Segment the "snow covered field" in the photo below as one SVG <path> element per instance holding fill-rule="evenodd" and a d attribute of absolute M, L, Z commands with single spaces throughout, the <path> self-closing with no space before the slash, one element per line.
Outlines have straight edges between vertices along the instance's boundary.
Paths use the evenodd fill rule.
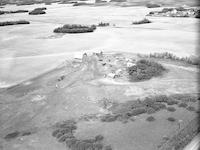
<path fill-rule="evenodd" d="M 66 59 L 74 57 L 74 53 L 82 53 L 86 51 L 101 51 L 105 52 L 114 51 L 138 53 L 163 52 L 170 52 L 180 56 L 187 56 L 194 55 L 198 47 L 198 36 L 199 32 L 198 27 L 199 20 L 194 18 L 175 18 L 153 17 L 146 17 L 154 23 L 139 25 L 131 25 L 132 21 L 140 20 L 143 19 L 148 12 L 162 8 L 151 9 L 144 7 L 128 7 L 106 6 L 92 7 L 94 6 L 87 6 L 73 7 L 68 4 L 58 5 L 60 4 L 53 4 L 48 6 L 41 4 L 37 5 L 23 6 L 8 5 L 0 10 L 13 10 L 26 9 L 31 10 L 38 7 L 47 7 L 46 15 L 32 16 L 26 13 L 20 14 L 9 14 L 0 16 L 0 21 L 19 20 L 23 19 L 30 21 L 31 25 L 24 25 L 0 27 L 0 86 L 5 87 L 38 75 L 46 71 L 55 67 Z M 82 34 L 56 34 L 52 31 L 57 27 L 66 24 L 78 23 L 83 24 L 97 24 L 102 21 L 103 22 L 109 22 L 112 26 L 101 28 L 99 27 L 95 32 Z"/>

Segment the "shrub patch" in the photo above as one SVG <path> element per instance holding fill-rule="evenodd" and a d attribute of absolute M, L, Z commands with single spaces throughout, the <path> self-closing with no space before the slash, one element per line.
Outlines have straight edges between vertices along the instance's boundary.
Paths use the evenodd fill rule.
<path fill-rule="evenodd" d="M 76 122 L 72 120 L 69 120 L 58 123 L 54 126 L 57 128 L 52 132 L 52 136 L 57 138 L 58 142 L 65 143 L 67 147 L 73 150 L 94 150 L 101 150 L 106 149 L 107 146 L 104 146 L 103 142 L 102 142 L 104 138 L 102 135 L 98 135 L 91 139 L 77 139 L 74 135 L 75 130 L 77 129 Z"/>
<path fill-rule="evenodd" d="M 155 118 L 152 116 L 150 116 L 145 119 L 150 122 L 155 121 Z"/>
<path fill-rule="evenodd" d="M 171 112 L 175 112 L 177 110 L 173 107 L 167 107 L 167 110 Z"/>
<path fill-rule="evenodd" d="M 137 60 L 136 65 L 133 66 L 128 68 L 127 70 L 128 72 L 130 81 L 134 82 L 135 81 L 141 81 L 151 79 L 153 77 L 157 77 L 162 75 L 165 70 L 166 72 L 166 69 L 160 64 L 156 62 L 148 60 L 142 59 L 138 61 Z"/>
<path fill-rule="evenodd" d="M 94 25 L 89 26 L 79 25 L 74 24 L 70 25 L 71 24 L 67 24 L 62 27 L 59 27 L 55 29 L 54 30 L 55 33 L 82 33 L 93 32 L 96 28 L 96 26 Z"/>
<path fill-rule="evenodd" d="M 18 20 L 20 21 L 12 21 L 0 22 L 0 26 L 4 26 L 15 25 L 30 24 L 30 22 L 28 21 L 22 20 Z"/>
<path fill-rule="evenodd" d="M 172 117 L 168 117 L 167 120 L 171 122 L 175 122 L 176 120 L 176 119 Z"/>
<path fill-rule="evenodd" d="M 131 23 L 134 25 L 145 24 L 151 23 L 151 21 L 146 18 L 143 19 L 139 21 L 135 21 Z"/>

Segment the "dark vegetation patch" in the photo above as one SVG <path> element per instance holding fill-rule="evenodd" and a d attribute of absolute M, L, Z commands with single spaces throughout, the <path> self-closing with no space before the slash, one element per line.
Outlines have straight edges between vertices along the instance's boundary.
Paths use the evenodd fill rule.
<path fill-rule="evenodd" d="M 167 110 L 171 112 L 175 112 L 177 110 L 173 107 L 167 107 Z"/>
<path fill-rule="evenodd" d="M 188 106 L 186 109 L 189 111 L 195 111 L 195 107 L 192 106 Z"/>
<path fill-rule="evenodd" d="M 163 52 L 165 53 L 151 53 L 147 55 L 139 55 L 140 57 L 145 58 L 152 58 L 167 59 L 176 61 L 185 62 L 189 64 L 196 65 L 200 65 L 200 58 L 199 56 L 183 57 L 179 57 L 173 54 L 168 52 Z"/>
<path fill-rule="evenodd" d="M 64 80 L 66 76 L 63 75 L 61 76 L 56 80 L 60 81 Z"/>
<path fill-rule="evenodd" d="M 4 11 L 0 10 L 0 15 L 6 14 L 19 13 L 25 13 L 29 11 L 27 10 L 23 10 L 9 11 Z"/>
<path fill-rule="evenodd" d="M 131 82 L 137 81 L 141 81 L 151 79 L 153 77 L 157 77 L 162 75 L 166 69 L 160 64 L 156 62 L 148 60 L 142 59 L 138 61 L 137 60 L 136 65 L 133 66 L 128 68 L 127 70 L 129 75 L 129 78 Z"/>
<path fill-rule="evenodd" d="M 187 103 L 183 102 L 184 103 L 181 103 L 177 106 L 180 107 L 186 108 L 188 106 Z"/>
<path fill-rule="evenodd" d="M 92 5 L 94 4 L 82 2 L 77 2 L 79 3 L 74 3 L 73 6 L 85 6 Z"/>
<path fill-rule="evenodd" d="M 179 103 L 178 101 L 171 99 L 166 102 L 168 105 L 175 105 Z"/>
<path fill-rule="evenodd" d="M 147 24 L 152 22 L 146 18 L 143 19 L 139 21 L 133 21 L 132 24 L 134 25 L 143 24 Z"/>
<path fill-rule="evenodd" d="M 176 8 L 164 8 L 160 11 L 153 11 L 148 14 L 150 16 L 159 16 L 174 17 L 194 17 L 198 18 L 199 14 L 199 8 L 190 8 L 178 7 Z"/>
<path fill-rule="evenodd" d="M 200 18 L 200 10 L 198 10 L 196 14 L 195 18 Z"/>
<path fill-rule="evenodd" d="M 145 6 L 148 8 L 157 8 L 162 6 L 158 4 L 157 4 L 149 3 Z"/>
<path fill-rule="evenodd" d="M 77 128 L 76 122 L 72 120 L 69 120 L 58 123 L 55 125 L 55 129 L 52 133 L 52 136 L 56 137 L 59 143 L 60 142 L 66 144 L 67 147 L 73 150 L 102 150 L 106 148 L 103 143 L 104 138 L 102 135 L 98 135 L 93 138 L 89 139 L 77 139 L 74 135 L 74 133 Z"/>
<path fill-rule="evenodd" d="M 111 25 L 108 23 L 100 22 L 98 25 L 99 27 L 103 27 Z"/>
<path fill-rule="evenodd" d="M 176 119 L 172 117 L 168 117 L 167 120 L 171 122 L 175 122 L 176 120 Z"/>
<path fill-rule="evenodd" d="M 72 1 L 66 0 L 62 0 L 57 4 L 74 4 L 79 2 L 76 1 Z"/>
<path fill-rule="evenodd" d="M 82 33 L 93 32 L 96 28 L 96 26 L 94 25 L 89 26 L 81 25 L 74 24 L 70 25 L 71 24 L 67 24 L 62 27 L 59 27 L 55 29 L 54 30 L 55 33 Z"/>
<path fill-rule="evenodd" d="M 176 94 L 172 95 L 168 95 L 170 96 L 162 95 L 158 95 L 150 97 L 147 97 L 141 100 L 140 99 L 123 103 L 114 103 L 112 106 L 112 102 L 109 108 L 105 107 L 106 108 L 110 111 L 113 113 L 111 113 L 101 117 L 101 121 L 106 122 L 110 122 L 118 120 L 119 121 L 129 120 L 129 119 L 144 113 L 151 114 L 155 113 L 161 110 L 166 109 L 169 111 L 173 112 L 177 110 L 173 107 L 166 107 L 166 104 L 171 105 L 180 105 L 179 102 L 180 101 L 181 103 L 185 103 L 193 101 L 196 99 L 197 101 L 197 96 L 193 96 L 188 94 Z"/>
<path fill-rule="evenodd" d="M 19 131 L 15 131 L 15 132 L 10 133 L 5 136 L 4 139 L 9 140 L 17 138 L 20 134 L 20 132 Z"/>
<path fill-rule="evenodd" d="M 46 10 L 46 7 L 41 7 L 43 8 L 36 8 L 28 13 L 30 14 L 28 15 L 38 15 L 45 14 L 47 13 L 43 10 Z"/>
<path fill-rule="evenodd" d="M 15 131 L 6 135 L 4 138 L 6 140 L 11 140 L 21 136 L 26 136 L 30 135 L 34 133 L 34 131 L 30 131 L 26 130 L 28 131 Z"/>
<path fill-rule="evenodd" d="M 188 94 L 175 94 L 173 95 L 168 95 L 170 96 L 163 95 L 159 95 L 143 98 L 145 99 L 141 99 L 130 101 L 128 101 L 124 103 L 117 103 L 105 98 L 99 101 L 99 106 L 109 111 L 111 113 L 104 115 L 100 116 L 96 114 L 83 116 L 80 120 L 86 121 L 95 120 L 99 120 L 103 122 L 108 122 L 119 121 L 123 123 L 127 123 L 129 121 L 127 120 L 135 121 L 135 116 L 137 116 L 143 114 L 152 114 L 157 112 L 161 110 L 168 109 L 166 110 L 173 112 L 177 110 L 173 107 L 166 107 L 167 104 L 170 105 L 180 105 L 182 103 L 187 104 L 187 102 L 191 102 L 192 101 L 197 100 L 197 96 L 193 96 Z M 179 104 L 179 100 L 181 103 Z"/>
<path fill-rule="evenodd" d="M 22 20 L 18 20 L 20 21 L 12 21 L 0 22 L 0 26 L 4 26 L 15 25 L 30 24 L 30 22 L 28 21 Z"/>
<path fill-rule="evenodd" d="M 150 122 L 156 121 L 154 120 L 156 119 L 152 116 L 150 116 L 145 119 Z"/>

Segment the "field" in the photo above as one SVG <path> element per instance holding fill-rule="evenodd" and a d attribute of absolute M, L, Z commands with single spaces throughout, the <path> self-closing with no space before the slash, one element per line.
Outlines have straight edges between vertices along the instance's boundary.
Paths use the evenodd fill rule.
<path fill-rule="evenodd" d="M 84 52 L 91 51 L 120 51 L 138 53 L 136 52 L 145 53 L 148 49 L 148 53 L 153 52 L 171 52 L 179 56 L 195 55 L 195 51 L 198 46 L 198 27 L 199 20 L 192 18 L 176 18 L 148 17 L 153 23 L 137 26 L 133 26 L 131 22 L 143 19 L 148 12 L 155 10 L 142 7 L 123 7 L 111 6 L 91 7 L 87 6 L 81 7 L 75 7 L 65 4 L 61 5 L 55 4 L 48 6 L 42 5 L 15 6 L 11 5 L 2 9 L 9 10 L 28 9 L 29 11 L 39 7 L 47 7 L 46 14 L 39 16 L 31 16 L 27 14 L 19 14 L 1 15 L 0 17 L 1 21 L 16 20 L 24 19 L 25 20 L 30 21 L 31 24 L 27 26 L 6 27 L 0 28 L 0 47 L 1 51 L 0 68 L 4 73 L 0 73 L 0 83 L 5 86 L 18 82 L 37 75 L 49 69 L 64 60 L 68 57 L 72 57 Z M 77 35 L 70 35 L 54 34 L 53 31 L 55 28 L 67 23 L 76 24 L 97 24 L 102 21 L 110 23 L 110 26 L 105 28 L 99 28 L 93 33 Z M 14 73 L 7 75 L 8 69 L 9 69 Z M 28 70 L 32 70 L 35 72 L 30 74 Z M 159 10 L 163 8 L 155 8 Z M 159 44 L 156 43 L 159 39 Z"/>
<path fill-rule="evenodd" d="M 137 54 L 144 54 L 169 52 L 179 57 L 192 56 L 197 56 L 196 50 L 199 46 L 198 41 L 199 28 L 198 30 L 199 19 L 193 18 L 177 18 L 155 17 L 146 16 L 150 11 L 163 9 L 162 7 L 149 9 L 143 6 L 123 7 L 111 5 L 105 6 L 80 6 L 74 7 L 70 4 L 54 4 L 48 5 L 36 4 L 24 6 L 6 5 L 2 10 L 31 10 L 41 7 L 46 7 L 46 14 L 37 16 L 26 13 L 0 15 L 1 21 L 12 21 L 24 19 L 31 23 L 27 25 L 23 25 L 0 27 L 0 120 L 0 149 L 5 150 L 72 150 L 66 143 L 65 138 L 61 139 L 63 135 L 54 133 L 60 124 L 64 121 L 68 121 L 58 132 L 64 131 L 68 134 L 69 126 L 74 128 L 70 135 L 76 142 L 72 146 L 77 146 L 74 150 L 84 150 L 84 146 L 98 145 L 106 150 L 109 146 L 114 150 L 161 150 L 165 142 L 178 133 L 199 115 L 198 86 L 198 66 L 183 61 L 155 58 L 144 58 L 164 66 L 163 73 L 140 81 L 129 81 L 128 65 L 134 65 L 143 58 Z M 73 34 L 53 33 L 54 29 L 65 24 L 97 25 L 101 22 L 107 22 L 110 26 L 98 27 L 93 33 Z M 131 24 L 135 21 L 141 20 L 146 17 L 152 23 L 136 25 Z M 148 99 L 156 100 L 156 96 L 172 97 L 165 101 L 155 103 Z M 94 139 L 98 135 L 103 137 L 101 142 L 95 144 Z M 140 109 L 139 113 L 135 109 Z"/>

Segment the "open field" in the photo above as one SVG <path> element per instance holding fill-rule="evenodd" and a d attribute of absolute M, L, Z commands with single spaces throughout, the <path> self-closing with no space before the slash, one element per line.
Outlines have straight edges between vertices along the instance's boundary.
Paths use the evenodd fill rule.
<path fill-rule="evenodd" d="M 1 138 L 1 143 L 5 150 L 14 149 L 49 149 L 49 146 L 55 149 L 65 149 L 64 144 L 58 144 L 51 135 L 53 125 L 58 122 L 72 118 L 76 119 L 92 114 L 104 115 L 108 110 L 102 108 L 98 101 L 104 98 L 108 98 L 114 103 L 124 103 L 130 101 L 135 101 L 139 98 L 158 95 L 188 94 L 196 95 L 198 91 L 197 84 L 197 69 L 193 66 L 177 65 L 163 61 L 162 63 L 169 71 L 162 76 L 146 81 L 132 83 L 124 82 L 125 84 L 112 84 L 112 82 L 102 82 L 104 78 L 102 74 L 103 69 L 99 75 L 98 70 L 90 68 L 89 64 L 85 66 L 80 63 L 67 63 L 65 67 L 59 68 L 39 77 L 10 88 L 2 90 L 0 94 L 1 104 L 1 128 L 0 132 Z M 104 145 L 112 145 L 113 149 L 119 150 L 123 149 L 130 150 L 134 147 L 138 150 L 153 149 L 157 149 L 162 142 L 165 136 L 169 137 L 176 133 L 178 126 L 178 122 L 168 122 L 167 117 L 173 117 L 178 120 L 182 120 L 181 129 L 198 114 L 194 111 L 189 111 L 185 108 L 175 106 L 175 112 L 171 112 L 166 110 L 161 110 L 152 114 L 156 120 L 152 122 L 145 121 L 149 114 L 144 114 L 134 117 L 134 121 L 128 121 L 125 125 L 122 121 L 106 122 L 102 122 L 94 118 L 77 121 L 77 129 L 74 136 L 79 139 L 88 139 L 100 134 L 104 136 Z M 6 142 L 2 138 L 7 134 L 16 131 L 28 131 L 32 131 L 31 135 L 12 139 Z M 198 101 L 196 100 L 191 102 L 186 99 L 187 104 L 194 107 L 197 111 Z M 127 54 L 131 58 L 137 58 L 135 55 Z M 121 81 L 116 81 L 116 83 L 124 83 Z M 60 77 L 64 75 L 62 79 Z"/>
<path fill-rule="evenodd" d="M 0 16 L 1 21 L 16 20 L 24 19 L 31 22 L 31 24 L 27 26 L 3 27 L 0 28 L 0 58 L 0 67 L 3 72 L 0 76 L 0 83 L 4 85 L 4 86 L 18 82 L 37 75 L 44 71 L 41 70 L 47 70 L 61 61 L 65 60 L 65 55 L 71 57 L 75 52 L 98 51 L 120 51 L 138 53 L 136 52 L 145 53 L 148 49 L 148 53 L 153 52 L 171 52 L 179 56 L 184 56 L 195 55 L 195 51 L 198 47 L 198 26 L 199 20 L 194 18 L 177 18 L 147 17 L 153 23 L 136 26 L 132 25 L 132 22 L 140 20 L 150 11 L 162 9 L 162 8 L 149 9 L 144 7 L 126 7 L 108 6 L 94 7 L 90 6 L 78 7 L 72 7 L 71 5 L 63 4 L 64 5 L 54 4 L 48 6 L 40 4 L 41 5 L 19 6 L 9 5 L 1 10 L 11 10 L 26 9 L 30 11 L 38 7 L 47 7 L 46 14 L 39 16 L 31 16 L 27 14 L 9 14 Z M 105 28 L 99 28 L 93 33 L 77 35 L 70 35 L 54 34 L 53 31 L 55 28 L 67 23 L 88 24 L 97 24 L 102 21 L 110 23 L 110 26 Z M 34 70 L 33 74 L 28 73 L 27 69 Z M 13 73 L 8 76 L 7 75 L 8 70 L 12 70 Z M 20 76 L 17 76 L 18 72 L 20 69 Z M 17 64 L 25 64 L 20 66 Z M 159 39 L 159 45 L 157 42 Z"/>

